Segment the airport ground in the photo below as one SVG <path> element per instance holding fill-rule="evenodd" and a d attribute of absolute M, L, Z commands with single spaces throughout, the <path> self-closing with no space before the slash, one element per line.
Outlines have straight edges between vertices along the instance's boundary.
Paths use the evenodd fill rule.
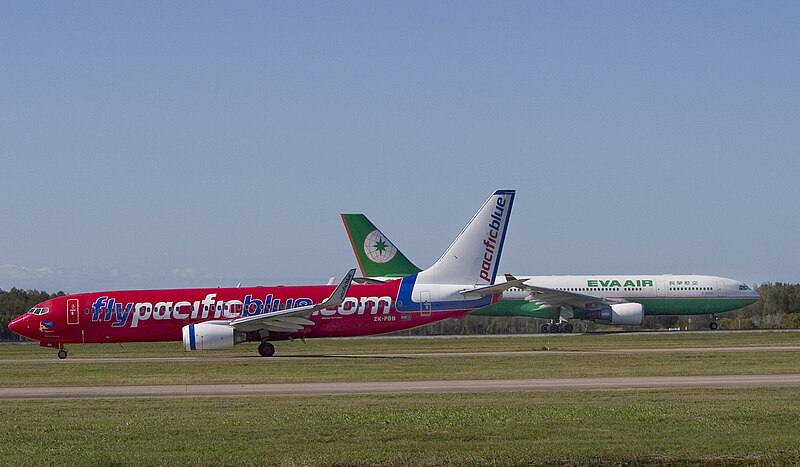
<path fill-rule="evenodd" d="M 466 338 L 384 339 L 334 339 L 276 343 L 278 358 L 256 358 L 253 344 L 218 353 L 183 353 L 179 343 L 71 346 L 68 360 L 58 360 L 52 350 L 29 345 L 0 345 L 0 386 L 5 389 L 55 387 L 140 386 L 216 384 L 237 386 L 289 384 L 330 386 L 328 390 L 314 395 L 264 395 L 170 396 L 165 388 L 162 394 L 139 396 L 85 394 L 89 397 L 0 400 L 0 465 L 58 464 L 301 464 L 387 465 L 640 464 L 782 465 L 800 462 L 800 332 L 791 332 L 634 333 Z M 348 392 L 336 389 L 342 384 L 391 384 L 395 381 L 398 391 Z M 470 389 L 474 383 L 525 381 L 525 385 L 505 390 Z M 401 391 L 400 386 L 425 382 L 444 382 L 443 391 L 423 390 Z M 625 384 L 626 378 L 670 381 L 674 384 Z M 566 380 L 571 384 L 560 388 L 547 387 L 547 382 Z M 614 386 L 594 385 L 596 381 L 624 381 Z M 717 378 L 727 384 L 699 384 Z M 593 383 L 577 390 L 576 382 Z"/>

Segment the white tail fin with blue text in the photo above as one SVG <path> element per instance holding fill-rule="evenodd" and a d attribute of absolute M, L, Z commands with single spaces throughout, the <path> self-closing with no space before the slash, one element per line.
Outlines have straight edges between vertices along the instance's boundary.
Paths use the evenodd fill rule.
<path fill-rule="evenodd" d="M 496 276 L 516 190 L 498 190 L 491 195 L 436 263 L 418 274 L 418 281 L 424 283 L 447 284 L 484 285 L 492 284 Z"/>

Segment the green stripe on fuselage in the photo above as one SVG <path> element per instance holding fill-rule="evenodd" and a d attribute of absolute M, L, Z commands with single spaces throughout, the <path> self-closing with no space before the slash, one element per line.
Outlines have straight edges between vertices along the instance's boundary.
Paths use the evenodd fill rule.
<path fill-rule="evenodd" d="M 756 302 L 759 298 L 745 297 L 746 298 L 730 297 L 690 298 L 672 297 L 668 298 L 661 297 L 657 298 L 638 298 L 634 301 L 643 304 L 645 315 L 696 315 L 720 313 L 736 310 L 747 306 Z"/>
<path fill-rule="evenodd" d="M 742 308 L 756 302 L 757 298 L 712 297 L 704 298 L 658 297 L 660 298 L 639 298 L 630 301 L 643 304 L 645 315 L 703 315 L 727 312 Z M 523 300 L 500 300 L 498 303 L 484 307 L 473 312 L 472 316 L 520 316 L 547 319 L 557 319 L 560 311 L 556 308 L 540 309 L 536 304 L 527 302 Z M 588 319 L 581 310 L 575 310 L 575 317 L 581 319 Z"/>

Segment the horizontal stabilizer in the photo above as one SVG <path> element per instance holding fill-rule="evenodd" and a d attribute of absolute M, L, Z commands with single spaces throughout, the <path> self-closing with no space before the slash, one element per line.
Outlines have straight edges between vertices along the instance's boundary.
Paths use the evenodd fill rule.
<path fill-rule="evenodd" d="M 459 292 L 467 298 L 478 298 L 503 292 L 513 287 L 521 287 L 527 279 L 523 278 L 521 279 L 516 279 L 499 284 L 472 289 L 467 289 Z"/>
<path fill-rule="evenodd" d="M 386 283 L 388 281 L 384 280 L 375 278 L 362 277 L 358 277 L 360 278 L 354 278 L 353 282 L 357 283 L 358 284 L 367 284 L 378 285 Z"/>

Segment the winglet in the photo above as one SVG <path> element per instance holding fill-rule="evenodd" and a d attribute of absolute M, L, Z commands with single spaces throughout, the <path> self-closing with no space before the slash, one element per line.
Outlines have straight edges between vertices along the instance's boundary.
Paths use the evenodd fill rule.
<path fill-rule="evenodd" d="M 332 294 L 324 301 L 318 305 L 320 308 L 326 308 L 340 305 L 344 300 L 355 275 L 356 269 L 352 267 L 348 272 Z"/>
<path fill-rule="evenodd" d="M 353 278 L 356 274 L 356 267 L 346 272 L 342 280 L 330 296 L 318 304 L 314 305 L 314 308 L 320 310 L 324 308 L 341 305 L 347 295 L 347 291 L 350 290 L 350 285 L 353 281 Z"/>

